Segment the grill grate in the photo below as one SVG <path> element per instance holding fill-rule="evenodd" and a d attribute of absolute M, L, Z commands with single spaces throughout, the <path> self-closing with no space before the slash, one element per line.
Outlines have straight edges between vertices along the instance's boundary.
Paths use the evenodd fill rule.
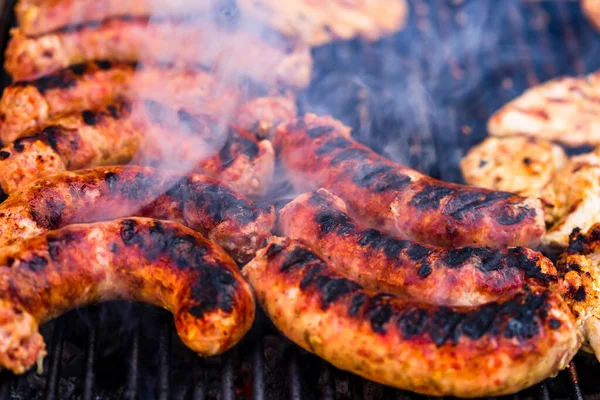
<path fill-rule="evenodd" d="M 375 149 L 436 177 L 455 182 L 461 182 L 458 161 L 465 150 L 485 136 L 485 122 L 493 111 L 529 86 L 561 74 L 582 74 L 600 67 L 600 56 L 595 56 L 597 35 L 584 20 L 577 2 L 561 1 L 532 2 L 483 0 L 412 0 L 410 23 L 403 32 L 372 45 L 354 41 L 325 46 L 314 51 L 316 68 L 312 86 L 300 96 L 299 109 L 331 114 L 351 125 L 357 138 Z M 40 376 L 33 371 L 17 378 L 6 372 L 0 373 L 0 400 L 17 399 L 213 399 L 232 400 L 237 398 L 266 399 L 403 399 L 424 397 L 374 384 L 333 368 L 327 363 L 307 354 L 278 336 L 263 315 L 259 314 L 255 326 L 243 343 L 223 356 L 203 360 L 185 350 L 177 338 L 173 339 L 173 330 L 170 315 L 141 305 L 125 306 L 120 303 L 74 311 L 43 327 L 42 332 L 49 344 L 44 373 Z M 600 397 L 600 386 L 594 379 L 600 371 L 600 366 L 592 357 L 578 356 L 568 369 L 532 388 L 513 396 L 514 399 L 595 398 Z M 0 44 L 6 44 L 7 28 L 13 23 L 12 4 L 6 4 L 0 16 Z M 493 37 L 476 38 L 476 26 L 490 28 L 494 33 Z M 444 39 L 460 32 L 463 42 L 452 43 L 446 49 Z M 1 84 L 8 83 L 4 75 Z"/>

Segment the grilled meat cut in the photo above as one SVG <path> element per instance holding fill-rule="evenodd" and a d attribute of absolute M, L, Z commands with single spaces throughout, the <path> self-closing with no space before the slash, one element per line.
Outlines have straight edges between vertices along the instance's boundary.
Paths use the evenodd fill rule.
<path fill-rule="evenodd" d="M 297 116 L 294 100 L 282 95 L 270 96 L 266 90 L 248 90 L 243 82 L 224 82 L 223 78 L 200 69 L 181 69 L 165 67 L 146 67 L 123 64 L 112 64 L 106 60 L 72 66 L 35 80 L 18 82 L 9 86 L 4 90 L 0 104 L 0 140 L 4 143 L 9 143 L 42 125 L 52 117 L 104 106 L 120 99 L 151 100 L 166 103 L 175 108 L 183 108 L 191 112 L 202 113 L 229 120 L 236 124 L 265 136 L 269 135 L 273 127 L 282 121 Z"/>
<path fill-rule="evenodd" d="M 77 114 L 56 117 L 47 121 L 41 127 L 0 150 L 0 184 L 5 193 L 9 194 L 33 180 L 68 170 L 73 170 L 97 166 L 123 164 L 131 161 L 135 164 L 160 166 L 206 174 L 226 182 L 233 188 L 245 194 L 255 196 L 269 190 L 273 179 L 274 153 L 271 143 L 267 140 L 258 141 L 255 136 L 238 128 L 217 124 L 214 119 L 205 115 L 192 115 L 184 110 L 172 110 L 154 102 L 135 102 L 132 111 L 129 103 L 120 103 L 98 110 L 85 110 Z M 164 121 L 167 113 L 172 114 L 177 121 Z"/>
<path fill-rule="evenodd" d="M 0 149 L 0 184 L 4 192 L 8 194 L 39 178 L 65 171 L 95 166 L 121 164 L 131 161 L 143 140 L 144 133 L 132 124 L 129 105 L 121 103 L 98 110 L 86 110 L 81 113 L 51 119 L 38 132 L 30 132 L 31 136 L 23 137 Z"/>
<path fill-rule="evenodd" d="M 498 250 L 484 247 L 441 248 L 401 239 L 361 225 L 347 214 L 344 201 L 324 189 L 300 195 L 280 211 L 278 221 L 279 232 L 285 236 L 305 242 L 332 264 L 346 277 L 371 290 L 389 292 L 405 298 L 418 299 L 427 303 L 451 306 L 462 305 L 477 305 L 497 300 L 508 293 L 519 290 L 526 284 L 533 286 L 556 285 L 558 280 L 556 270 L 552 262 L 539 253 L 522 247 Z"/>
<path fill-rule="evenodd" d="M 351 1 L 329 0 L 316 3 L 309 1 L 282 2 L 275 0 L 238 0 L 230 7 L 235 7 L 236 12 L 244 15 L 237 18 L 254 18 L 257 22 L 278 30 L 283 35 L 314 45 L 321 45 L 337 39 L 351 39 L 356 36 L 372 40 L 378 39 L 382 36 L 393 33 L 404 25 L 408 12 L 405 0 L 366 0 Z M 218 15 L 219 9 L 226 8 L 228 4 L 217 0 L 192 2 L 177 0 L 130 0 L 126 1 L 110 0 L 97 1 L 93 0 L 20 0 L 16 7 L 16 13 L 20 28 L 28 36 L 40 35 L 72 25 L 77 25 L 92 21 L 101 21 L 115 17 L 139 17 L 150 16 L 159 17 L 196 14 L 200 13 Z"/>
<path fill-rule="evenodd" d="M 567 162 L 567 156 L 561 147 L 551 142 L 533 137 L 519 136 L 511 137 L 488 137 L 483 142 L 469 150 L 466 156 L 461 160 L 460 165 L 463 176 L 467 184 L 489 189 L 513 192 L 525 197 L 540 197 L 544 189 L 552 179 L 556 171 L 562 169 Z"/>
<path fill-rule="evenodd" d="M 122 299 L 146 302 L 170 310 L 174 315 L 177 331 L 183 343 L 200 355 L 207 356 L 222 353 L 237 343 L 250 328 L 254 319 L 254 300 L 250 288 L 240 275 L 236 264 L 222 249 L 193 230 L 173 222 L 139 218 L 133 218 L 100 223 L 73 225 L 18 242 L 4 250 L 0 256 L 2 268 L 0 272 L 0 330 L 1 334 L 0 365 L 16 373 L 23 373 L 46 354 L 43 339 L 38 330 L 38 325 L 74 308 L 109 300 Z"/>
<path fill-rule="evenodd" d="M 0 243 L 5 244 L 19 239 L 33 236 L 71 224 L 104 220 L 133 216 L 143 216 L 177 221 L 195 229 L 224 248 L 239 262 L 249 261 L 269 236 L 275 220 L 273 208 L 262 209 L 254 205 L 249 199 L 216 180 L 199 174 L 157 170 L 149 167 L 113 166 L 61 173 L 37 180 L 17 191 L 0 205 Z"/>
<path fill-rule="evenodd" d="M 195 23 L 181 23 L 176 21 L 150 22 L 146 18 L 134 19 L 113 19 L 99 24 L 86 25 L 37 37 L 27 37 L 17 28 L 11 31 L 12 36 L 6 51 L 5 70 L 16 80 L 34 79 L 74 64 L 95 60 L 106 60 L 118 62 L 130 62 L 141 61 L 145 63 L 165 62 L 181 66 L 209 66 L 233 76 L 244 75 L 269 85 L 296 88 L 302 88 L 309 84 L 312 62 L 308 48 L 291 46 L 288 40 L 267 42 L 259 37 L 239 30 L 221 28 L 209 21 L 199 21 Z M 220 67 L 221 63 L 230 70 Z"/>
<path fill-rule="evenodd" d="M 330 362 L 335 366 L 380 383 L 425 394 L 470 397 L 513 393 L 553 375 L 566 366 L 578 349 L 580 340 L 573 315 L 559 295 L 543 287 L 524 285 L 522 289 L 497 301 L 473 307 L 453 307 L 430 305 L 414 300 L 404 300 L 387 293 L 368 290 L 355 281 L 345 278 L 336 266 L 330 266 L 316 253 L 300 242 L 285 238 L 274 238 L 269 246 L 259 251 L 256 258 L 243 268 L 242 274 L 250 283 L 261 306 L 280 331 L 298 345 Z"/>
<path fill-rule="evenodd" d="M 569 247 L 558 259 L 557 268 L 567 287 L 564 297 L 576 316 L 577 324 L 585 339 L 582 349 L 595 354 L 600 361 L 600 224 L 595 224 L 584 234 L 580 228 L 575 228 L 570 236 Z"/>
<path fill-rule="evenodd" d="M 504 106 L 493 114 L 488 122 L 488 129 L 491 135 L 498 136 L 510 136 L 523 134 L 562 143 L 568 146 L 600 145 L 600 87 L 600 73 L 593 73 L 582 77 L 560 77 L 529 89 L 524 93 Z"/>
<path fill-rule="evenodd" d="M 416 171 L 392 162 L 353 140 L 349 133 L 350 129 L 330 117 L 318 117 L 309 113 L 303 117 L 278 127 L 274 144 L 291 181 L 297 191 L 315 190 L 324 187 L 343 199 L 352 214 L 371 227 L 409 239 L 441 246 L 466 246 L 470 245 L 500 247 L 519 245 L 536 248 L 544 231 L 544 216 L 540 200 L 520 197 L 513 194 L 452 184 L 435 180 Z"/>

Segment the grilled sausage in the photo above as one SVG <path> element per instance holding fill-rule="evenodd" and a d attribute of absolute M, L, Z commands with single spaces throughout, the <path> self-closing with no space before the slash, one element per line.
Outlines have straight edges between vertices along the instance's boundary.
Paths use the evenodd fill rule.
<path fill-rule="evenodd" d="M 131 113 L 129 103 L 111 105 L 102 110 L 86 110 L 77 114 L 57 117 L 48 121 L 39 132 L 30 132 L 31 136 L 21 138 L 0 150 L 0 184 L 5 193 L 10 194 L 18 188 L 34 180 L 60 172 L 97 166 L 123 164 L 133 160 L 134 164 L 151 165 L 206 174 L 226 182 L 233 188 L 247 195 L 257 196 L 269 190 L 272 182 L 275 157 L 271 143 L 266 140 L 258 142 L 254 135 L 231 126 L 221 126 L 213 119 L 205 115 L 192 115 L 184 110 L 169 110 L 176 116 L 177 122 L 168 125 L 155 114 L 164 115 L 166 107 L 158 106 L 156 102 L 134 102 L 134 109 Z M 151 107 L 144 107 L 149 103 L 156 104 Z"/>
<path fill-rule="evenodd" d="M 555 374 L 567 364 L 577 351 L 580 341 L 573 316 L 560 296 L 545 288 L 524 286 L 521 290 L 494 302 L 474 307 L 451 307 L 432 305 L 398 298 L 390 294 L 366 290 L 356 282 L 345 278 L 308 247 L 290 239 L 275 238 L 269 246 L 259 251 L 256 258 L 243 268 L 242 273 L 249 281 L 262 307 L 281 332 L 301 347 L 325 359 L 337 367 L 383 384 L 430 395 L 444 395 L 472 397 L 513 393 Z"/>
<path fill-rule="evenodd" d="M 274 144 L 296 190 L 303 191 L 326 188 L 344 200 L 352 213 L 370 226 L 416 241 L 444 246 L 461 246 L 470 245 L 500 247 L 519 245 L 530 247 L 537 246 L 544 231 L 544 214 L 539 200 L 523 198 L 513 194 L 452 184 L 435 180 L 409 168 L 394 163 L 353 140 L 349 134 L 349 129 L 330 117 L 318 117 L 312 114 L 308 114 L 303 117 L 278 127 Z"/>
<path fill-rule="evenodd" d="M 269 43 L 256 35 L 236 29 L 226 29 L 206 20 L 189 23 L 168 22 L 154 23 L 145 18 L 123 18 L 109 20 L 100 24 L 93 23 L 59 31 L 38 37 L 26 37 L 18 27 L 11 31 L 12 36 L 6 51 L 5 70 L 16 80 L 34 79 L 74 64 L 95 60 L 106 60 L 120 62 L 134 62 L 139 60 L 148 63 L 164 62 L 184 66 L 204 65 L 212 67 L 221 62 L 226 64 L 232 76 L 246 75 L 257 81 L 273 86 L 300 88 L 307 86 L 310 80 L 312 61 L 308 47 L 296 46 L 275 34 Z"/>
<path fill-rule="evenodd" d="M 431 246 L 405 240 L 383 233 L 375 229 L 367 229 L 348 215 L 343 201 L 323 188 L 316 192 L 310 192 L 299 196 L 280 211 L 278 220 L 279 232 L 284 236 L 302 240 L 333 264 L 348 278 L 356 281 L 368 289 L 393 293 L 402 297 L 418 299 L 428 303 L 451 306 L 458 305 L 475 305 L 497 300 L 509 293 L 521 289 L 524 285 L 541 286 L 557 283 L 557 272 L 552 262 L 539 253 L 520 247 L 498 250 L 490 248 L 477 248 L 467 247 L 451 249 Z"/>
<path fill-rule="evenodd" d="M 581 349 L 595 354 L 600 361 L 600 224 L 595 224 L 585 234 L 578 228 L 574 229 L 569 239 L 569 248 L 558 258 L 557 269 L 566 286 L 563 297 L 574 313 L 579 328 L 585 340 Z"/>
<path fill-rule="evenodd" d="M 178 221 L 199 231 L 231 253 L 237 261 L 244 262 L 253 256 L 258 248 L 262 247 L 274 224 L 275 215 L 272 208 L 265 210 L 258 208 L 249 199 L 216 180 L 199 174 L 162 171 L 147 167 L 113 166 L 66 172 L 37 180 L 11 195 L 0 207 L 0 243 L 5 244 L 16 239 L 29 237 L 70 224 L 112 219 L 130 216 L 145 216 Z"/>
<path fill-rule="evenodd" d="M 58 115 L 73 112 L 80 112 L 86 109 L 97 108 L 117 101 L 118 97 L 125 94 L 135 70 L 133 65 L 122 64 L 112 65 L 107 62 L 99 62 L 77 65 L 58 71 L 50 75 L 31 81 L 19 81 L 5 88 L 0 101 L 0 140 L 5 144 L 12 142 L 27 132 L 39 127 L 49 119 Z"/>
<path fill-rule="evenodd" d="M 21 241 L 3 250 L 0 256 L 0 312 L 0 330 L 1 334 L 0 365 L 16 373 L 23 373 L 45 354 L 43 339 L 38 331 L 38 325 L 58 316 L 68 310 L 90 304 L 117 299 L 141 301 L 165 308 L 173 312 L 178 333 L 183 343 L 200 355 L 208 356 L 224 352 L 238 342 L 251 327 L 255 312 L 252 292 L 237 270 L 236 264 L 221 248 L 190 229 L 173 222 L 139 218 L 89 224 L 74 225 Z"/>
<path fill-rule="evenodd" d="M 92 21 L 101 21 L 114 17 L 145 17 L 150 16 L 161 17 L 173 15 L 188 15 L 192 13 L 206 12 L 210 11 L 214 1 L 202 1 L 198 2 L 163 0 L 131 0 L 127 1 L 111 0 L 104 0 L 100 2 L 93 0 L 19 0 L 15 7 L 15 12 L 20 29 L 28 36 L 34 36 L 50 32 L 73 25 L 77 25 Z"/>
<path fill-rule="evenodd" d="M 78 114 L 53 118 L 39 132 L 30 132 L 31 136 L 23 137 L 8 145 L 0 150 L 0 184 L 4 192 L 9 194 L 36 179 L 64 171 L 103 165 L 123 164 L 131 161 L 144 137 L 144 133 L 131 123 L 129 105 L 120 103 L 100 110 L 86 110 Z"/>

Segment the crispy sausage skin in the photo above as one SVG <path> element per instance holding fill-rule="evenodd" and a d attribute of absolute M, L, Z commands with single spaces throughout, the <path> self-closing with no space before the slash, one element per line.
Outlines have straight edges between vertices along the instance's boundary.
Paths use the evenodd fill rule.
<path fill-rule="evenodd" d="M 0 149 L 0 184 L 4 192 L 9 194 L 36 179 L 65 171 L 107 165 L 115 165 L 129 163 L 196 172 L 216 178 L 228 183 L 231 187 L 247 195 L 258 196 L 268 191 L 272 183 L 275 157 L 271 142 L 267 140 L 258 141 L 255 136 L 241 129 L 226 125 L 221 126 L 212 118 L 206 115 L 192 115 L 184 110 L 169 109 L 177 121 L 166 126 L 159 116 L 166 114 L 164 107 L 153 101 L 134 102 L 132 111 L 129 102 L 122 102 L 102 108 L 53 118 L 40 128 Z M 143 106 L 150 103 L 155 105 L 151 107 Z"/>
<path fill-rule="evenodd" d="M 144 132 L 131 123 L 129 104 L 119 103 L 101 109 L 84 111 L 76 114 L 51 119 L 38 131 L 32 131 L 29 136 L 23 137 L 0 149 L 0 184 L 4 192 L 8 194 L 37 179 L 60 172 L 96 166 L 124 164 L 132 160 L 144 138 Z"/>
<path fill-rule="evenodd" d="M 513 194 L 458 185 L 435 180 L 409 168 L 393 163 L 350 138 L 349 129 L 330 117 L 319 117 L 313 114 L 308 114 L 303 117 L 278 127 L 274 144 L 294 186 L 299 191 L 315 190 L 321 187 L 326 188 L 344 200 L 352 213 L 372 227 L 420 242 L 453 247 L 470 245 L 500 247 L 520 245 L 536 248 L 545 229 L 543 212 L 540 200 L 524 198 Z"/>
<path fill-rule="evenodd" d="M 258 33 L 223 27 L 207 18 L 191 23 L 176 21 L 167 18 L 159 23 L 146 18 L 113 18 L 100 23 L 93 22 L 53 32 L 42 36 L 28 37 L 18 28 L 11 29 L 11 38 L 5 54 L 5 68 L 14 80 L 35 79 L 74 64 L 95 60 L 107 60 L 117 62 L 132 62 L 141 61 L 146 64 L 169 63 L 184 67 L 198 65 L 214 67 L 221 62 L 228 63 L 232 76 L 246 75 L 255 80 L 273 87 L 300 89 L 306 87 L 310 81 L 312 60 L 308 46 L 293 43 L 273 33 L 271 41 L 263 40 Z"/>
<path fill-rule="evenodd" d="M 251 200 L 216 180 L 199 174 L 157 170 L 149 167 L 111 166 L 61 173 L 35 181 L 16 192 L 0 205 L 0 243 L 5 244 L 15 239 L 29 237 L 70 224 L 112 219 L 130 216 L 144 216 L 177 221 L 199 231 L 231 253 L 238 262 L 244 262 L 254 256 L 256 250 L 264 245 L 274 224 L 275 217 L 272 207 L 264 210 L 254 205 Z"/>
<path fill-rule="evenodd" d="M 278 221 L 278 229 L 283 236 L 303 240 L 347 277 L 372 290 L 389 292 L 405 298 L 417 298 L 427 303 L 451 306 L 460 305 L 476 305 L 497 300 L 509 293 L 520 289 L 526 284 L 537 286 L 558 285 L 557 272 L 552 262 L 539 253 L 523 247 L 504 249 L 462 247 L 450 249 L 422 244 L 392 236 L 371 228 L 367 229 L 348 215 L 344 202 L 338 197 L 323 189 L 299 196 L 280 211 Z"/>
<path fill-rule="evenodd" d="M 527 287 L 495 302 L 473 307 L 445 307 L 400 299 L 390 294 L 366 290 L 356 282 L 345 278 L 301 242 L 275 237 L 270 245 L 258 252 L 257 257 L 243 268 L 242 273 L 249 281 L 262 307 L 281 332 L 297 344 L 340 368 L 384 384 L 425 394 L 470 397 L 513 393 L 540 381 L 564 368 L 577 351 L 581 340 L 572 314 L 560 296 L 542 287 Z"/>
<path fill-rule="evenodd" d="M 250 288 L 240 275 L 236 264 L 221 248 L 194 231 L 177 223 L 143 218 L 132 218 L 91 224 L 73 225 L 20 241 L 4 249 L 0 257 L 0 327 L 1 336 L 0 365 L 16 373 L 23 373 L 45 354 L 43 339 L 38 331 L 38 325 L 74 308 L 109 300 L 122 299 L 146 302 L 170 310 L 174 315 L 176 329 L 184 344 L 202 356 L 209 356 L 223 352 L 237 343 L 250 328 L 254 319 L 254 300 Z"/>

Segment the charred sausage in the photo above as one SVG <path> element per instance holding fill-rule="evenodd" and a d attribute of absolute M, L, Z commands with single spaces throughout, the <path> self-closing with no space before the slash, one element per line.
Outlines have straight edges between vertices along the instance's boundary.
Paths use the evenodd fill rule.
<path fill-rule="evenodd" d="M 324 189 L 299 196 L 280 211 L 278 221 L 279 232 L 284 236 L 302 240 L 333 264 L 347 277 L 372 290 L 390 292 L 402 297 L 418 299 L 428 303 L 450 306 L 459 305 L 475 305 L 497 300 L 509 293 L 519 290 L 526 284 L 537 286 L 558 285 L 557 271 L 552 263 L 540 253 L 521 247 L 499 250 L 487 247 L 442 248 L 401 239 L 371 228 L 367 229 L 348 215 L 343 200 Z"/>
<path fill-rule="evenodd" d="M 265 210 L 254 205 L 251 200 L 216 180 L 199 174 L 162 171 L 148 167 L 112 166 L 61 173 L 35 181 L 16 192 L 0 205 L 0 243 L 5 244 L 15 239 L 29 237 L 70 224 L 114 219 L 129 216 L 144 216 L 177 221 L 197 230 L 233 254 L 236 261 L 245 262 L 254 255 L 256 250 L 262 247 L 269 236 L 275 219 L 272 207 Z"/>
<path fill-rule="evenodd" d="M 218 246 L 204 238 L 198 233 L 177 223 L 143 218 L 133 218 L 107 222 L 73 225 L 18 242 L 4 250 L 0 256 L 0 330 L 1 336 L 0 365 L 18 374 L 23 373 L 45 355 L 45 346 L 37 325 L 58 316 L 68 310 L 90 304 L 117 299 L 141 301 L 168 309 L 173 313 L 178 334 L 185 345 L 200 355 L 208 356 L 224 352 L 238 342 L 251 327 L 254 317 L 254 299 L 249 287 L 240 275 L 234 261 Z"/>
<path fill-rule="evenodd" d="M 299 191 L 315 190 L 321 187 L 326 188 L 344 200 L 352 213 L 372 227 L 417 241 L 444 246 L 466 246 L 471 245 L 500 247 L 520 245 L 536 248 L 545 229 L 543 212 L 540 200 L 520 197 L 513 194 L 464 186 L 438 181 L 406 167 L 394 163 L 353 140 L 350 136 L 348 128 L 332 118 L 308 114 L 287 124 L 280 125 L 276 131 L 275 146 L 294 186 Z"/>
<path fill-rule="evenodd" d="M 401 299 L 389 294 L 367 290 L 355 281 L 345 278 L 305 245 L 290 239 L 275 238 L 269 246 L 259 251 L 257 257 L 243 268 L 242 273 L 249 281 L 262 307 L 280 331 L 298 345 L 330 362 L 335 366 L 383 384 L 430 395 L 472 397 L 513 393 L 553 375 L 566 366 L 579 347 L 580 339 L 572 314 L 560 296 L 545 288 L 524 286 L 521 290 L 494 302 L 474 307 L 445 307 Z"/>
<path fill-rule="evenodd" d="M 105 165 L 132 163 L 202 173 L 226 182 L 235 189 L 247 195 L 257 196 L 269 190 L 272 182 L 275 156 L 271 143 L 267 140 L 258 141 L 255 136 L 241 129 L 226 125 L 220 125 L 212 118 L 205 115 L 192 115 L 186 111 L 167 108 L 154 101 L 135 102 L 131 112 L 129 103 L 123 102 L 97 110 L 85 110 L 79 113 L 57 117 L 47 121 L 46 125 L 0 150 L 0 185 L 7 195 L 36 179 L 65 171 Z M 176 122 L 166 125 L 160 116 L 168 112 L 175 115 Z M 152 107 L 144 106 L 152 103 Z"/>

